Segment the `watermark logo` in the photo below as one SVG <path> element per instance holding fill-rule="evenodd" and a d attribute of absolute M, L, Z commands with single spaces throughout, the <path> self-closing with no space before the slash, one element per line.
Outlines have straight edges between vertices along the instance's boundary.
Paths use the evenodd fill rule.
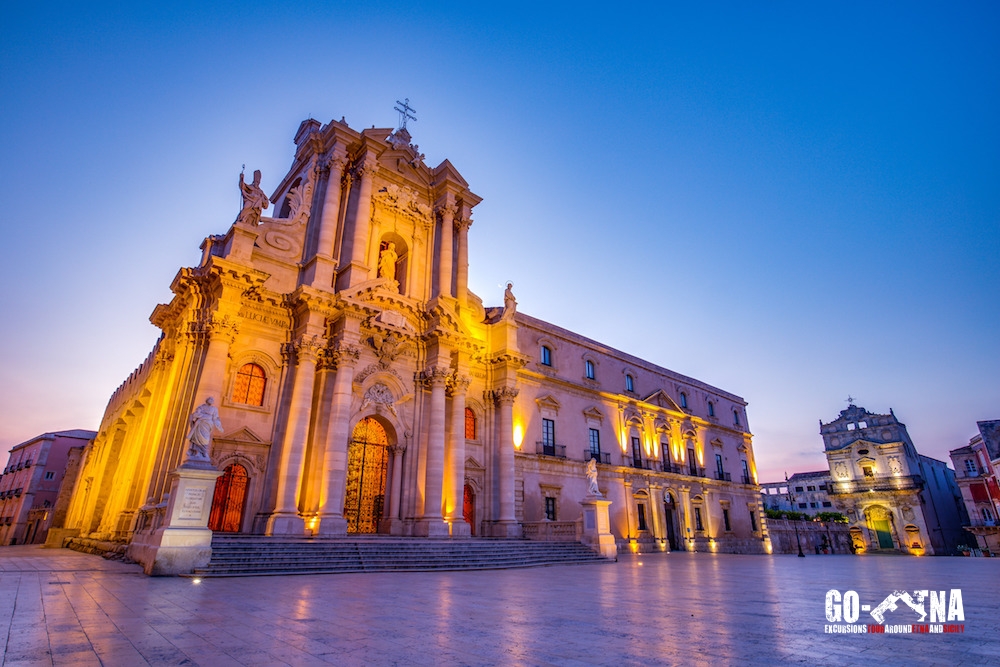
<path fill-rule="evenodd" d="M 965 617 L 961 589 L 939 590 L 894 591 L 876 605 L 862 604 L 857 591 L 849 590 L 842 592 L 832 589 L 827 592 L 825 607 L 827 623 L 824 627 L 824 633 L 855 634 L 930 634 L 963 633 Z M 874 623 L 867 622 L 867 618 L 861 618 L 861 612 L 868 612 Z"/>

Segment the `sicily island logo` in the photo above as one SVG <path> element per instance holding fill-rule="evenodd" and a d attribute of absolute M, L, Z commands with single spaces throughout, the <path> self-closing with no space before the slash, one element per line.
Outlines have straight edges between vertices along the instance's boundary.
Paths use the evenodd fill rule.
<path fill-rule="evenodd" d="M 861 604 L 859 594 L 854 590 L 840 591 L 833 589 L 826 593 L 826 618 L 825 633 L 860 634 L 928 634 L 963 633 L 965 620 L 961 589 L 951 589 L 947 591 L 917 590 L 912 592 L 895 590 L 876 605 Z M 861 618 L 861 612 L 867 612 L 874 623 L 868 622 L 868 618 Z"/>

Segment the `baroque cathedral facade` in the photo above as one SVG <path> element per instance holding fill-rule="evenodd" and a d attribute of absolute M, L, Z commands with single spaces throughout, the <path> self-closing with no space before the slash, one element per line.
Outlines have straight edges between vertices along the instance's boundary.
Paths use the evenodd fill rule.
<path fill-rule="evenodd" d="M 86 448 L 64 528 L 82 537 L 129 542 L 156 528 L 166 507 L 171 472 L 183 462 L 193 410 L 213 398 L 222 427 L 211 438 L 210 461 L 222 474 L 215 483 L 208 526 L 214 531 L 270 535 L 329 536 L 375 533 L 403 536 L 579 539 L 582 500 L 588 493 L 587 463 L 596 459 L 600 492 L 610 501 L 610 526 L 619 550 L 678 550 L 756 553 L 769 552 L 744 399 L 519 312 L 509 284 L 502 306 L 488 307 L 468 287 L 468 245 L 473 209 L 481 200 L 449 161 L 428 168 L 405 127 L 356 130 L 339 120 L 323 125 L 310 118 L 296 132 L 294 164 L 269 198 L 240 175 L 245 207 L 226 234 L 205 238 L 197 267 L 180 269 L 171 285 L 172 300 L 155 308 L 150 319 L 163 333 L 147 359 L 113 394 L 94 442 Z"/>

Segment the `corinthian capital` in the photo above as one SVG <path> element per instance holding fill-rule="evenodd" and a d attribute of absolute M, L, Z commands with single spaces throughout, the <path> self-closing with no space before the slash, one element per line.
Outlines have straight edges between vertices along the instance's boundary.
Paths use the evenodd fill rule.
<path fill-rule="evenodd" d="M 319 360 L 325 348 L 326 340 L 320 336 L 308 335 L 303 335 L 295 341 L 289 344 L 289 352 L 293 353 L 297 363 L 301 363 L 310 361 L 314 363 Z"/>
<path fill-rule="evenodd" d="M 445 386 L 451 376 L 450 372 L 447 368 L 435 366 L 429 366 L 423 370 L 420 376 L 421 380 L 427 388 L 433 388 Z"/>
<path fill-rule="evenodd" d="M 356 165 L 355 170 L 358 176 L 365 178 L 372 178 L 378 171 L 379 167 L 377 159 L 374 155 L 369 154 L 360 162 Z"/>
<path fill-rule="evenodd" d="M 489 398 L 501 405 L 512 405 L 519 393 L 519 389 L 512 387 L 501 387 L 486 393 L 490 394 Z"/>
<path fill-rule="evenodd" d="M 444 218 L 454 219 L 454 218 L 458 211 L 458 207 L 453 203 L 448 203 L 444 204 L 440 204 L 435 207 L 437 212 Z"/>
<path fill-rule="evenodd" d="M 465 231 L 472 225 L 473 221 L 471 218 L 466 218 L 456 217 L 454 220 L 454 226 L 456 230 L 460 232 Z"/>
<path fill-rule="evenodd" d="M 447 386 L 449 395 L 456 397 L 460 397 L 465 395 L 471 382 L 470 378 L 456 374 L 449 376 Z"/>

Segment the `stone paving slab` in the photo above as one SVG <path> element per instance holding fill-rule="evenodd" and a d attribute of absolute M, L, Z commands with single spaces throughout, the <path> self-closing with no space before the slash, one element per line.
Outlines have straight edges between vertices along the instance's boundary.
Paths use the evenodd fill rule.
<path fill-rule="evenodd" d="M 139 567 L 71 551 L 19 546 L 0 548 L 0 640 L 3 667 L 29 665 L 585 665 L 739 665 L 1000 664 L 1000 559 L 916 558 L 865 556 L 746 556 L 681 553 L 627 556 L 614 565 L 572 565 L 527 569 L 460 572 L 404 572 L 197 580 L 145 577 Z M 825 635 L 825 592 L 855 590 L 863 602 L 878 603 L 894 590 L 947 590 L 962 589 L 965 617 L 963 635 Z M 901 605 L 891 623 L 912 623 L 916 616 Z"/>

